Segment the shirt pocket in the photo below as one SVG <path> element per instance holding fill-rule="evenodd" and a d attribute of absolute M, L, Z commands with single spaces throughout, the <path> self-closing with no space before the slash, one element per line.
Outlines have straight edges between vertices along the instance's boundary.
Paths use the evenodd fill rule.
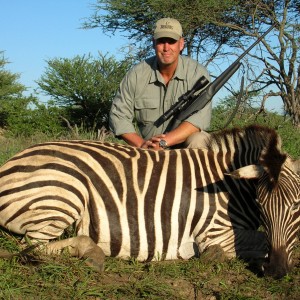
<path fill-rule="evenodd" d="M 148 98 L 142 98 L 135 102 L 135 116 L 138 123 L 142 123 L 143 124 L 148 123 L 152 123 L 158 119 L 159 115 L 159 104 L 157 100 L 158 99 Z"/>

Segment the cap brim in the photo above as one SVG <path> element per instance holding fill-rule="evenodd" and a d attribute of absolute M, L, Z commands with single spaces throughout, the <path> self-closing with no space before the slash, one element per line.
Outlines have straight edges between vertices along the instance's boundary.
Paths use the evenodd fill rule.
<path fill-rule="evenodd" d="M 172 32 L 169 32 L 165 31 L 167 32 L 162 32 L 154 33 L 154 38 L 155 40 L 161 38 L 171 38 L 178 41 L 181 37 L 181 36 L 177 34 Z"/>

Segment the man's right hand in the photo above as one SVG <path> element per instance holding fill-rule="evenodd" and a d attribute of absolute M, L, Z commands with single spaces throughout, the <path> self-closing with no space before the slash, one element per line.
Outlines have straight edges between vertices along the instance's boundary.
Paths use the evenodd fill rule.
<path fill-rule="evenodd" d="M 148 140 L 145 140 L 140 136 L 136 133 L 127 133 L 122 135 L 123 140 L 127 143 L 132 146 L 141 148 L 146 149 L 158 150 L 162 150 L 161 146 L 160 148 L 159 145 L 159 141 L 165 137 L 165 135 L 164 134 L 158 135 L 153 137 Z"/>

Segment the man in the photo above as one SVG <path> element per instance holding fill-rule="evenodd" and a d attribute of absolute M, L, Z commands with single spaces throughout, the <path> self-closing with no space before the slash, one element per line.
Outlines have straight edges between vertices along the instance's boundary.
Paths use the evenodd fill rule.
<path fill-rule="evenodd" d="M 191 89 L 199 78 L 204 75 L 210 81 L 210 77 L 206 69 L 196 61 L 188 57 L 181 55 L 184 45 L 184 41 L 181 24 L 176 20 L 171 18 L 164 18 L 157 21 L 153 38 L 153 45 L 156 55 L 136 65 L 127 73 L 122 81 L 118 92 L 113 102 L 110 114 L 110 129 L 129 144 L 133 146 L 149 149 L 159 150 L 171 147 L 205 147 L 206 142 L 209 135 L 204 131 L 210 125 L 211 113 L 211 103 L 207 104 L 202 110 L 194 114 L 185 120 L 176 128 L 168 132 L 165 132 L 170 120 L 165 121 L 162 125 L 157 128 L 153 123 L 176 102 L 178 101 L 179 97 Z M 139 131 L 137 131 L 134 124 L 135 120 Z"/>

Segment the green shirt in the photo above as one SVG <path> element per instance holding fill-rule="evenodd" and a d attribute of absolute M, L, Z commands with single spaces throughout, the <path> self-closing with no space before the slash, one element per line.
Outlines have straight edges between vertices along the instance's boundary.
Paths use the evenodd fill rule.
<path fill-rule="evenodd" d="M 164 122 L 158 129 L 153 123 L 175 103 L 185 93 L 190 90 L 198 79 L 203 75 L 210 81 L 210 77 L 205 67 L 200 64 L 196 61 L 186 56 L 179 56 L 178 66 L 173 77 L 169 82 L 167 87 L 157 67 L 157 61 L 155 56 L 135 65 L 125 76 L 120 84 L 120 86 L 112 105 L 110 113 L 110 128 L 116 136 L 128 133 L 137 132 L 134 123 L 135 120 L 139 131 L 143 139 L 148 139 L 155 135 L 163 133 L 171 119 Z M 211 114 L 211 102 L 200 111 L 185 119 L 195 126 L 204 130 L 208 128 L 210 124 Z"/>

